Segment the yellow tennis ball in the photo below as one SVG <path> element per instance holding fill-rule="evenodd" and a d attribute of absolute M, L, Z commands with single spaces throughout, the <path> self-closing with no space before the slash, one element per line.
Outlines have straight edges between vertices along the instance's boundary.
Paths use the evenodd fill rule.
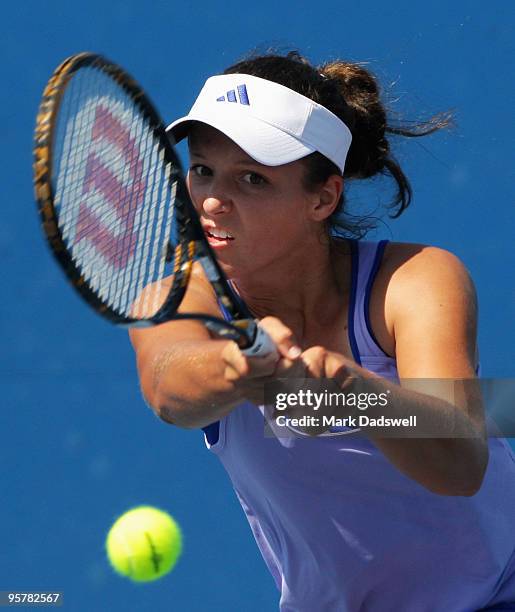
<path fill-rule="evenodd" d="M 113 568 L 120 574 L 137 582 L 148 582 L 164 576 L 173 568 L 182 550 L 182 536 L 179 526 L 169 514 L 156 508 L 148 506 L 140 506 L 128 511 L 118 518 L 109 531 L 106 540 L 106 548 L 108 557 Z"/>

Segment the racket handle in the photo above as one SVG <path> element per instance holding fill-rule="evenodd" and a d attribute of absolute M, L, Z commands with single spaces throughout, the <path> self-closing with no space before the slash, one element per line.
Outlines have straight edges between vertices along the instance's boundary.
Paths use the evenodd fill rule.
<path fill-rule="evenodd" d="M 280 358 L 275 345 L 268 334 L 258 325 L 256 327 L 256 335 L 253 344 L 247 348 L 242 350 L 243 354 L 250 357 L 264 357 L 273 354 L 275 355 L 277 359 Z"/>

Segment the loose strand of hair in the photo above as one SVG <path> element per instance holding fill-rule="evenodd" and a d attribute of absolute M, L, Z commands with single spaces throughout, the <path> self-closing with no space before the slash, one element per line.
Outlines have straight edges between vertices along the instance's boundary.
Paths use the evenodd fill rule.
<path fill-rule="evenodd" d="M 453 110 L 444 111 L 433 116 L 427 120 L 420 122 L 412 122 L 414 127 L 407 127 L 410 122 L 404 121 L 403 125 L 395 126 L 390 124 L 385 127 L 385 132 L 390 134 L 413 138 L 414 137 L 425 136 L 436 132 L 442 129 L 450 128 L 455 126 Z"/>

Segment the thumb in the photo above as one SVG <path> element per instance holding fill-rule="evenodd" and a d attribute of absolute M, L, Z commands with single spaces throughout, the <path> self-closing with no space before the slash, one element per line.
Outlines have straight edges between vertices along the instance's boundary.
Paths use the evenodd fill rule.
<path fill-rule="evenodd" d="M 260 321 L 260 325 L 268 334 L 276 346 L 279 354 L 282 357 L 293 361 L 299 359 L 302 353 L 302 350 L 291 329 L 286 326 L 281 320 L 275 317 L 270 316 L 264 318 Z"/>

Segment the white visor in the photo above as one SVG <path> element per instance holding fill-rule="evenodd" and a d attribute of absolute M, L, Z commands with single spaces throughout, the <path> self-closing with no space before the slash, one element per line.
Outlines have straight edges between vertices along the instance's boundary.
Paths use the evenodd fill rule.
<path fill-rule="evenodd" d="M 257 162 L 270 166 L 277 166 L 297 160 L 317 151 L 333 162 L 343 174 L 346 158 L 352 139 L 351 132 L 345 124 L 329 110 L 297 92 L 274 82 L 244 74 L 229 74 L 210 77 L 206 82 L 188 115 L 171 123 L 166 130 L 177 142 L 184 138 L 195 121 L 207 124 L 224 133 Z"/>

